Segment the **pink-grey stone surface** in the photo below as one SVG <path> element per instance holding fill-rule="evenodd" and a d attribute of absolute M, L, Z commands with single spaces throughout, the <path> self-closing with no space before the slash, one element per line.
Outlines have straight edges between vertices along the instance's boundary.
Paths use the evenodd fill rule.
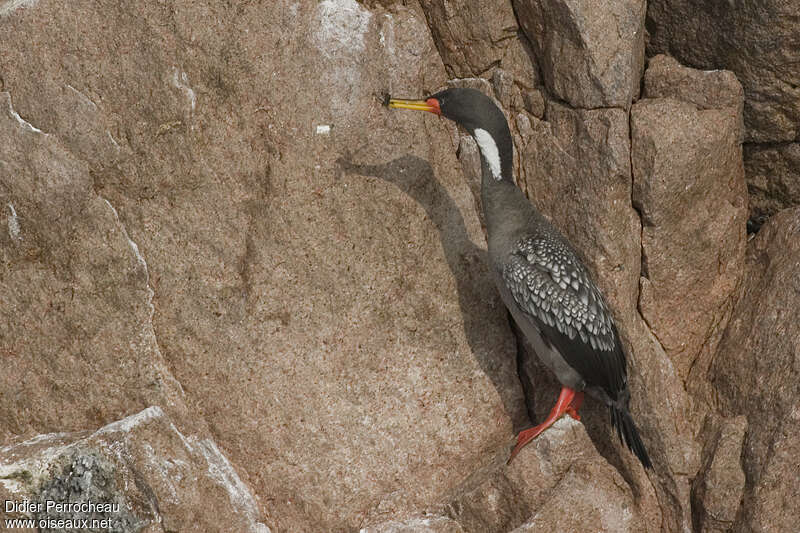
<path fill-rule="evenodd" d="M 690 531 L 777 531 L 796 523 L 786 471 L 797 471 L 796 319 L 797 212 L 781 210 L 793 204 L 791 106 L 784 92 L 754 89 L 752 73 L 764 68 L 756 44 L 729 65 L 685 65 L 665 56 L 645 59 L 645 2 L 598 3 L 514 0 L 470 2 L 325 0 L 320 2 L 73 2 L 1 0 L 0 7 L 0 484 L 1 499 L 100 497 L 122 502 L 122 531 Z M 628 354 L 632 410 L 655 466 L 648 472 L 616 441 L 604 407 L 587 399 L 581 422 L 562 420 L 505 466 L 515 432 L 546 415 L 559 388 L 512 327 L 487 271 L 478 191 L 477 146 L 451 123 L 428 114 L 387 110 L 383 98 L 424 96 L 446 86 L 473 86 L 495 97 L 509 120 L 515 147 L 515 179 L 536 206 L 573 241 L 610 303 Z M 751 200 L 772 217 L 753 240 L 745 241 L 746 191 L 741 142 L 744 137 Z M 783 39 L 796 20 L 785 19 L 776 35 Z M 649 3 L 648 25 L 662 3 Z M 105 485 L 84 483 L 88 471 Z M 3 510 L 1 519 L 28 516 Z M 766 131 L 776 143 L 759 145 Z M 709 73 L 692 67 L 732 69 Z"/>
<path fill-rule="evenodd" d="M 649 55 L 670 54 L 686 65 L 702 69 L 725 69 L 733 72 L 742 84 L 745 96 L 744 111 L 745 164 L 751 197 L 750 214 L 754 229 L 760 226 L 766 218 L 785 208 L 800 205 L 797 189 L 797 157 L 800 128 L 800 5 L 795 1 L 767 0 L 756 3 L 723 3 L 680 0 L 651 0 L 647 7 L 647 27 L 650 37 L 647 49 Z"/>

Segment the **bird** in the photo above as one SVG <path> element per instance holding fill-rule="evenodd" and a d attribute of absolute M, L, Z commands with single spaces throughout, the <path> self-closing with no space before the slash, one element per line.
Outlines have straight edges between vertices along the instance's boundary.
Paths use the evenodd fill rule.
<path fill-rule="evenodd" d="M 626 357 L 613 316 L 602 294 L 573 246 L 555 226 L 535 208 L 514 182 L 512 169 L 513 143 L 506 118 L 494 101 L 479 90 L 468 88 L 448 88 L 421 100 L 387 98 L 388 108 L 426 111 L 454 121 L 470 134 L 479 148 L 481 163 L 481 196 L 487 235 L 489 269 L 505 305 L 540 359 L 556 376 L 562 387 L 555 405 L 542 423 L 520 432 L 509 459 L 509 464 L 523 447 L 538 436 L 565 414 L 580 421 L 579 412 L 585 393 L 608 406 L 611 423 L 619 438 L 648 470 L 652 463 L 629 409 L 630 393 L 627 376 Z"/>

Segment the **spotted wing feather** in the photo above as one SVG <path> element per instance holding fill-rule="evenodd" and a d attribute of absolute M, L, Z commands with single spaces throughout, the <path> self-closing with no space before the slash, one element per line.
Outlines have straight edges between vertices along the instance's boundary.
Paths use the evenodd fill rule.
<path fill-rule="evenodd" d="M 586 380 L 588 386 L 601 386 L 614 396 L 626 387 L 625 356 L 621 349 L 614 323 L 601 295 L 574 252 L 561 241 L 544 236 L 524 238 L 517 243 L 503 268 L 503 279 L 518 306 L 534 321 L 541 332 L 557 349 L 566 362 Z"/>

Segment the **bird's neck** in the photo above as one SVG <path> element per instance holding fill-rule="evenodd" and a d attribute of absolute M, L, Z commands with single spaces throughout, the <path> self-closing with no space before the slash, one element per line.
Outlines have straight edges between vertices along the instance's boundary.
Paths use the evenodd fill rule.
<path fill-rule="evenodd" d="M 481 202 L 485 220 L 490 251 L 495 250 L 499 251 L 508 248 L 519 236 L 519 232 L 526 227 L 532 208 L 524 194 L 515 184 L 510 175 L 500 180 L 496 180 L 487 162 L 482 161 L 482 171 Z"/>
<path fill-rule="evenodd" d="M 509 210 L 516 207 L 523 193 L 514 184 L 512 171 L 513 147 L 509 130 L 506 126 L 491 134 L 484 129 L 476 128 L 472 133 L 480 152 L 482 178 L 481 193 L 484 215 L 489 236 L 496 235 L 498 229 L 509 225 L 500 223 L 510 215 Z"/>

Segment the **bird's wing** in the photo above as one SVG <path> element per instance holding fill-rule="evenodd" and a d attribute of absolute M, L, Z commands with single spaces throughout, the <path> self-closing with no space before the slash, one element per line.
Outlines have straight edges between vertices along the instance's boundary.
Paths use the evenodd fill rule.
<path fill-rule="evenodd" d="M 615 325 L 601 294 L 589 277 L 585 269 L 573 251 L 557 240 L 544 236 L 523 238 L 519 240 L 503 266 L 503 279 L 518 306 L 532 319 L 543 334 L 558 350 L 567 363 L 585 379 L 588 385 L 600 386 L 612 393 L 624 390 L 626 383 L 625 357 L 620 345 Z"/>

